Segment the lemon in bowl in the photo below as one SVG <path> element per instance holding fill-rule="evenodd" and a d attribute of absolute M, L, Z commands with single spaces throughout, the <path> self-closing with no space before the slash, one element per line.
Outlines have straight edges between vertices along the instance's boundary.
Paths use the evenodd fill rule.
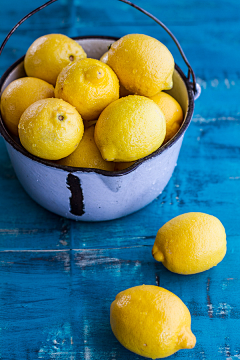
<path fill-rule="evenodd" d="M 184 118 L 181 128 L 173 138 L 152 153 L 134 162 L 127 168 L 120 167 L 117 171 L 111 171 L 93 168 L 69 167 L 52 162 L 46 159 L 42 159 L 30 153 L 15 140 L 8 131 L 2 121 L 0 121 L 0 131 L 6 142 L 7 149 L 16 174 L 24 188 L 34 200 L 50 211 L 68 218 L 80 221 L 101 221 L 119 218 L 139 210 L 154 200 L 163 190 L 167 184 L 175 168 L 184 135 L 190 123 L 194 107 L 194 96 L 192 86 L 177 64 L 173 73 L 173 88 L 167 92 L 178 101 L 183 111 Z M 100 59 L 103 54 L 107 52 L 110 45 L 118 40 L 112 37 L 81 37 L 76 40 L 82 47 L 89 58 Z M 22 57 L 7 70 L 1 79 L 1 92 L 5 89 L 10 82 L 26 75 Z"/>
<path fill-rule="evenodd" d="M 129 34 L 124 36 L 112 44 L 108 52 L 107 63 L 116 73 L 122 85 L 129 91 L 135 94 L 152 97 L 162 90 L 172 89 L 173 83 L 172 79 L 174 68 L 174 60 L 172 55 L 165 45 L 156 39 L 143 34 Z"/>
<path fill-rule="evenodd" d="M 27 75 L 30 76 L 39 78 L 46 81 L 55 86 L 57 77 L 64 67 L 70 63 L 79 59 L 86 58 L 86 54 L 81 46 L 74 40 L 62 34 L 47 34 L 35 40 L 28 49 L 26 55 L 24 59 L 24 67 Z"/>
<path fill-rule="evenodd" d="M 84 129 L 82 118 L 75 108 L 61 99 L 50 98 L 37 101 L 28 107 L 21 116 L 18 127 L 20 141 L 23 147 L 31 154 L 43 159 L 52 160 L 57 160 L 65 157 L 71 154 L 77 147 L 83 135 Z"/>
<path fill-rule="evenodd" d="M 174 137 L 180 128 L 182 124 L 184 116 L 183 113 L 182 109 L 179 103 L 170 95 L 162 91 L 151 98 L 160 108 L 163 113 L 165 117 L 166 123 L 166 133 L 165 138 L 163 143 L 167 142 Z"/>
<path fill-rule="evenodd" d="M 113 102 L 104 109 L 99 118 L 96 124 L 95 131 L 95 141 L 104 159 L 108 161 L 127 162 L 135 161 L 152 153 L 160 147 L 165 137 L 166 131 L 166 123 L 164 115 L 158 106 L 151 100 L 143 96 L 133 95 L 129 95 Z"/>
<path fill-rule="evenodd" d="M 94 126 L 89 126 L 84 132 L 83 137 L 78 146 L 70 155 L 62 159 L 57 162 L 58 164 L 70 167 L 83 168 L 92 168 L 104 170 L 109 171 L 113 171 L 114 169 L 115 163 L 107 161 L 103 159 L 94 139 Z"/>
<path fill-rule="evenodd" d="M 81 115 L 83 119 L 89 121 L 97 119 L 102 111 L 112 102 L 119 98 L 119 81 L 116 75 L 110 67 L 101 61 L 95 59 L 87 58 L 73 63 L 65 67 L 59 75 L 57 79 L 55 90 L 55 97 L 60 98 L 68 102 L 75 107 Z"/>
<path fill-rule="evenodd" d="M 6 87 L 1 96 L 1 112 L 2 118 L 4 122 L 8 129 L 13 135 L 18 136 L 18 124 L 21 116 L 26 109 L 32 104 L 37 101 L 45 98 L 49 98 L 54 97 L 54 87 L 50 84 L 40 79 L 31 77 L 22 77 L 24 78 L 17 79 L 13 81 Z"/>

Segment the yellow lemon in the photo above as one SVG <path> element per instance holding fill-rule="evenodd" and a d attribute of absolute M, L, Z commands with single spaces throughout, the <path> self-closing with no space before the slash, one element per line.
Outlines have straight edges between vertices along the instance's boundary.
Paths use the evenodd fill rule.
<path fill-rule="evenodd" d="M 119 85 L 119 97 L 125 97 L 129 95 L 133 95 L 135 93 L 133 92 L 128 90 L 120 83 L 119 82 L 120 87 Z"/>
<path fill-rule="evenodd" d="M 116 162 L 114 167 L 114 171 L 118 171 L 123 170 L 129 167 L 134 164 L 134 160 L 133 162 Z"/>
<path fill-rule="evenodd" d="M 226 251 L 226 235 L 225 230 L 221 222 L 216 217 L 203 213 L 193 212 L 178 216 L 169 221 L 159 229 L 152 251 L 153 256 L 157 261 L 161 261 L 167 269 L 173 272 L 186 275 L 198 273 L 207 270 L 216 265 L 224 258 Z"/>
<path fill-rule="evenodd" d="M 26 54 L 24 61 L 24 65 L 27 75 L 39 78 L 48 82 L 55 85 L 58 75 L 62 70 L 66 66 L 73 61 L 83 59 L 81 58 L 86 58 L 86 54 L 81 46 L 77 42 L 70 38 L 64 35 L 60 34 L 49 34 L 39 38 L 35 40 L 29 48 Z"/>
<path fill-rule="evenodd" d="M 156 95 L 150 98 L 160 107 L 165 117 L 166 121 L 166 135 L 164 141 L 164 143 L 168 142 L 178 131 L 183 121 L 183 112 L 181 107 L 179 104 L 173 97 L 166 93 L 162 92 L 161 92 Z"/>
<path fill-rule="evenodd" d="M 119 82 L 117 76 L 108 65 L 98 60 L 88 58 L 73 63 L 62 70 L 58 77 L 55 90 L 55 95 L 57 98 L 61 98 L 76 107 L 84 120 L 96 120 L 104 108 L 112 102 L 119 98 Z"/>
<path fill-rule="evenodd" d="M 110 171 L 114 171 L 114 163 L 110 162 L 104 161 L 95 143 L 94 138 L 94 125 L 85 130 L 83 137 L 75 151 L 67 157 L 58 161 L 59 164 L 74 167 L 80 167 L 100 169 Z"/>
<path fill-rule="evenodd" d="M 22 115 L 18 126 L 20 141 L 23 147 L 32 154 L 44 159 L 53 160 L 58 160 L 71 154 L 77 147 L 83 135 L 84 129 L 83 122 L 80 115 L 74 107 L 64 101 L 59 99 L 52 98 L 37 101 L 28 107 Z"/>
<path fill-rule="evenodd" d="M 120 95 L 119 97 L 124 97 L 129 95 L 133 95 L 134 93 L 126 89 L 121 83 L 120 81 L 119 85 L 120 85 L 119 91 Z M 100 59 L 100 61 L 101 61 L 107 64 L 108 60 L 108 52 L 104 53 Z"/>
<path fill-rule="evenodd" d="M 108 58 L 108 51 L 106 52 L 101 56 L 100 61 L 106 64 L 107 64 Z"/>
<path fill-rule="evenodd" d="M 89 121 L 85 121 L 87 120 L 83 121 L 84 125 L 84 129 L 86 129 L 96 124 L 97 120 Z"/>
<path fill-rule="evenodd" d="M 163 288 L 151 285 L 143 285 L 131 288 L 121 292 L 117 295 L 115 301 L 111 304 L 110 317 L 111 328 L 114 334 L 120 343 L 129 350 L 137 354 L 145 357 L 154 359 L 167 357 L 181 349 L 191 349 L 195 346 L 196 340 L 195 336 L 191 333 L 191 316 L 189 310 L 181 300 L 175 295 L 169 291 Z"/>
<path fill-rule="evenodd" d="M 53 86 L 42 80 L 35 78 L 29 77 L 26 77 L 15 80 L 8 85 L 3 92 L 1 98 L 1 110 L 2 118 L 6 126 L 14 135 L 18 136 L 18 124 L 21 116 L 26 109 L 33 103 L 41 99 L 54 97 L 54 90 Z"/>
<path fill-rule="evenodd" d="M 166 122 L 163 114 L 157 105 L 151 100 L 145 97 L 136 95 L 129 95 L 113 102 L 102 112 L 97 122 L 95 129 L 95 141 L 104 159 L 108 161 L 123 162 L 128 162 L 137 160 L 152 153 L 160 147 L 164 139 L 166 131 Z"/>
<path fill-rule="evenodd" d="M 174 60 L 170 52 L 167 47 L 157 40 L 149 36 L 140 34 L 128 34 L 112 44 L 108 52 L 108 58 L 107 62 L 117 75 L 122 85 L 128 90 L 135 94 L 147 96 L 153 96 L 162 90 L 166 90 L 172 88 L 172 76 L 174 69 Z"/>

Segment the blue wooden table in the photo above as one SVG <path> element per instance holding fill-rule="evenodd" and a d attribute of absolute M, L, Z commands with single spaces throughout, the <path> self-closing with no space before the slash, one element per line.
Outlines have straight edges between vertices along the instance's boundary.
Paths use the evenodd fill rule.
<path fill-rule="evenodd" d="M 193 119 L 185 137 L 176 169 L 163 194 L 141 211 L 120 220 L 97 223 L 84 223 L 67 220 L 51 213 L 37 205 L 24 191 L 16 177 L 7 154 L 4 142 L 0 139 L 0 338 L 0 359 L 9 360 L 41 359 L 134 360 L 141 358 L 122 347 L 112 334 L 109 323 L 109 306 L 119 291 L 141 284 L 154 284 L 162 286 L 179 296 L 188 307 L 192 316 L 192 329 L 198 341 L 194 350 L 182 350 L 171 357 L 178 358 L 240 360 L 240 141 L 240 0 L 221 1 L 217 0 L 152 0 L 148 1 L 136 0 L 138 4 L 162 20 L 173 32 L 180 42 L 195 72 L 202 89 L 201 97 L 197 100 Z M 143 33 L 158 38 L 171 50 L 177 63 L 186 72 L 185 67 L 175 46 L 167 34 L 154 22 L 136 10 L 117 1 L 109 0 L 87 2 L 82 0 L 60 0 L 24 23 L 11 38 L 0 58 L 0 75 L 24 53 L 35 38 L 48 33 L 63 33 L 70 36 L 93 35 L 121 36 L 128 33 Z M 226 228 L 228 249 L 224 259 L 216 268 L 193 276 L 182 276 L 169 272 L 151 256 L 151 249 L 158 229 L 168 220 L 178 215 L 190 211 L 199 211 L 217 216 Z M 17 21 L 34 8 L 42 4 L 41 0 L 1 1 L 0 20 L 0 43 Z"/>

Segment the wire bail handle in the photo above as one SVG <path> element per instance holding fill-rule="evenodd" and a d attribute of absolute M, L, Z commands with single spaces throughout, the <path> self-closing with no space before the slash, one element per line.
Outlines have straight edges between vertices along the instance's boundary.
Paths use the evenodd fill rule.
<path fill-rule="evenodd" d="M 118 0 L 129 5 L 135 8 L 146 15 L 152 19 L 164 29 L 169 35 L 175 43 L 184 61 L 188 68 L 188 73 L 187 78 L 192 88 L 194 94 L 194 98 L 195 100 L 199 97 L 201 92 L 201 88 L 200 86 L 196 81 L 195 73 L 194 72 L 187 59 L 185 54 L 184 54 L 183 50 L 180 45 L 180 44 L 176 38 L 171 31 L 167 28 L 165 24 L 164 24 L 158 19 L 154 16 L 137 5 L 136 5 L 128 0 Z M 192 76 L 192 82 L 191 84 L 190 80 Z"/>
<path fill-rule="evenodd" d="M 196 83 L 196 78 L 194 72 L 187 59 L 177 39 L 176 38 L 168 28 L 159 20 L 154 16 L 140 7 L 136 5 L 128 0 L 118 0 L 129 5 L 135 8 L 146 15 L 152 19 L 162 27 L 170 36 L 175 43 L 184 61 L 188 68 L 188 73 L 187 78 L 191 85 L 194 94 L 194 98 L 195 100 L 199 97 L 201 90 L 201 89 L 200 85 Z M 12 29 L 8 34 L 4 40 L 0 48 L 0 56 L 2 52 L 2 51 L 10 37 L 23 22 L 36 13 L 51 4 L 57 1 L 58 0 L 51 0 L 32 11 L 20 20 Z M 191 76 L 192 78 L 192 83 L 190 82 Z"/>

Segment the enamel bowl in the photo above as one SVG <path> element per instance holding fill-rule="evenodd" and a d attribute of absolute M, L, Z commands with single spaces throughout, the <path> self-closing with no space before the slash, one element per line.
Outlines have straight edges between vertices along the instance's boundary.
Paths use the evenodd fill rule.
<path fill-rule="evenodd" d="M 7 150 L 17 177 L 25 190 L 35 201 L 48 210 L 67 218 L 83 221 L 101 221 L 119 218 L 139 210 L 153 201 L 163 190 L 167 184 L 175 168 L 185 132 L 191 121 L 194 108 L 194 96 L 191 83 L 176 64 L 173 79 L 174 86 L 169 92 L 180 104 L 184 113 L 184 121 L 178 133 L 166 144 L 150 155 L 137 161 L 130 167 L 124 170 L 112 172 L 97 169 L 81 168 L 76 168 L 58 165 L 31 155 L 23 148 L 18 140 L 9 134 L 0 117 L 0 131 L 6 143 Z M 117 38 L 107 37 L 83 37 L 74 39 L 83 47 L 88 57 L 99 59 L 107 51 L 109 46 Z M 2 92 L 11 81 L 26 75 L 24 69 L 22 57 L 7 70 L 0 81 L 0 91 Z"/>

